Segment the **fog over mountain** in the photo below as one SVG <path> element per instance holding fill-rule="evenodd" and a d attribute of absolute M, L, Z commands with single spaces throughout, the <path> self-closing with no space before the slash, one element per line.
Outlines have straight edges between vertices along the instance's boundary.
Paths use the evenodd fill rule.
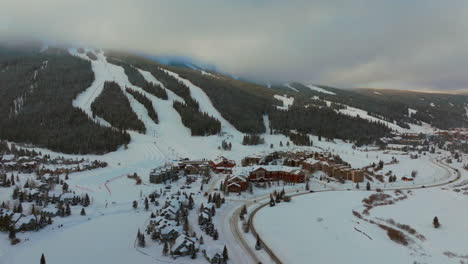
<path fill-rule="evenodd" d="M 246 1 L 221 1 L 217 0 L 179 1 L 142 0 L 134 1 L 111 0 L 93 1 L 88 0 L 78 1 L 49 0 L 37 1 L 14 1 L 0 0 L 0 39 L 5 40 L 37 38 L 52 43 L 61 43 L 127 50 L 162 56 L 183 56 L 214 65 L 221 71 L 245 78 L 261 81 L 277 82 L 296 81 L 320 83 L 345 87 L 393 88 L 419 90 L 467 90 L 468 80 L 465 72 L 468 67 L 468 19 L 468 2 L 460 0 L 447 1 L 429 0 L 405 1 L 401 0 L 311 1 Z"/>

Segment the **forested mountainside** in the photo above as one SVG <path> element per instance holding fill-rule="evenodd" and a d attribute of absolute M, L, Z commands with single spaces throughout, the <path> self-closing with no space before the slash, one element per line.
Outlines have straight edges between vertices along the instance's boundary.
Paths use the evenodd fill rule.
<path fill-rule="evenodd" d="M 114 127 L 124 131 L 129 130 L 134 130 L 142 133 L 146 133 L 146 127 L 131 108 L 130 103 L 128 99 L 123 92 L 120 86 L 115 82 L 105 82 L 101 93 L 91 105 L 91 107 L 93 114 L 101 117 L 108 122 Z"/>
<path fill-rule="evenodd" d="M 410 131 L 410 124 L 420 125 L 424 122 L 442 129 L 467 125 L 468 96 L 419 93 L 404 91 L 363 89 L 347 90 L 324 86 L 313 86 L 296 83 L 268 87 L 239 80 L 217 73 L 183 67 L 166 66 L 140 56 L 110 51 L 105 52 L 106 59 L 102 61 L 102 54 L 82 49 L 76 49 L 82 56 L 72 56 L 66 49 L 50 48 L 42 52 L 37 48 L 19 48 L 0 46 L 0 138 L 18 142 L 30 143 L 65 153 L 103 153 L 115 150 L 131 140 L 127 130 L 146 133 L 145 125 L 127 100 L 132 98 L 145 107 L 152 122 L 159 124 L 157 108 L 148 96 L 153 95 L 160 99 L 178 98 L 171 103 L 179 115 L 184 126 L 190 129 L 192 136 L 209 136 L 222 132 L 221 121 L 202 111 L 199 102 L 195 100 L 188 85 L 194 84 L 205 93 L 221 116 L 242 133 L 253 135 L 267 132 L 285 134 L 299 144 L 309 144 L 306 134 L 314 134 L 324 138 L 349 140 L 359 144 L 375 143 L 382 137 L 388 136 L 392 130 Z M 124 87 L 115 82 L 104 82 L 102 90 L 90 104 L 94 117 L 73 106 L 73 101 L 92 84 L 95 78 L 91 64 L 99 60 L 97 55 L 101 56 L 101 65 L 107 61 L 122 68 L 132 87 Z M 94 121 L 96 115 L 105 120 L 114 128 L 102 126 Z M 142 71 L 153 76 L 159 83 L 148 82 Z"/>
<path fill-rule="evenodd" d="M 70 56 L 66 50 L 58 49 L 49 49 L 40 53 L 38 47 L 18 48 L 0 45 L 0 138 L 18 142 L 31 143 L 35 145 L 66 153 L 103 153 L 116 150 L 118 146 L 129 142 L 130 138 L 128 134 L 98 125 L 79 109 L 72 106 L 73 99 L 91 85 L 94 80 L 94 76 L 89 62 Z"/>
<path fill-rule="evenodd" d="M 397 124 L 403 128 L 409 128 L 409 124 L 419 124 L 423 122 L 430 124 L 435 127 L 441 129 L 446 129 L 468 125 L 466 110 L 468 106 L 468 96 L 464 95 L 445 94 L 383 89 L 339 89 L 327 86 L 317 85 L 306 85 L 299 83 L 292 83 L 285 85 L 277 85 L 271 87 L 276 91 L 289 94 L 293 96 L 306 98 L 306 100 L 319 97 L 320 99 L 345 105 L 361 109 L 367 111 L 369 115 Z"/>

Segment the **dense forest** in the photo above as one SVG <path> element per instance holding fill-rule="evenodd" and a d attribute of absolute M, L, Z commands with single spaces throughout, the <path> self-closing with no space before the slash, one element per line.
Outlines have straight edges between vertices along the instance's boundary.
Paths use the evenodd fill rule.
<path fill-rule="evenodd" d="M 373 123 L 363 119 L 351 117 L 337 113 L 330 108 L 320 108 L 312 107 L 306 108 L 292 106 L 289 111 L 275 110 L 270 113 L 270 124 L 273 130 L 288 135 L 290 130 L 296 130 L 301 133 L 308 133 L 317 135 L 321 138 L 351 140 L 359 145 L 376 142 L 380 138 L 387 135 L 390 131 L 386 126 L 380 123 Z M 293 142 L 297 139 L 303 141 L 297 136 L 290 136 Z"/>
<path fill-rule="evenodd" d="M 184 100 L 184 103 L 175 101 L 173 104 L 174 109 L 180 114 L 183 124 L 191 130 L 191 134 L 195 136 L 202 136 L 213 135 L 219 133 L 221 129 L 221 125 L 219 121 L 206 113 L 204 113 L 200 110 L 199 103 L 191 97 L 190 88 L 169 74 L 161 68 L 163 66 L 139 56 L 114 52 L 110 52 L 106 52 L 107 56 L 113 58 L 112 63 L 119 65 L 129 65 L 124 67 L 136 69 L 134 67 L 150 72 L 155 78 L 163 84 L 165 88 L 169 89 Z M 147 90 L 148 86 L 142 88 L 146 91 L 151 93 Z"/>
<path fill-rule="evenodd" d="M 347 105 L 367 111 L 369 115 L 391 122 L 396 122 L 400 127 L 409 128 L 408 123 L 418 124 L 422 121 L 430 124 L 440 129 L 447 129 L 467 125 L 465 105 L 468 104 L 468 96 L 460 95 L 443 94 L 383 89 L 338 89 L 333 87 L 318 85 L 316 86 L 335 94 L 328 94 L 315 91 L 304 85 L 299 83 L 288 84 L 298 91 L 297 93 L 290 88 L 283 85 L 272 86 L 274 90 L 294 96 L 301 101 L 307 101 L 307 98 L 315 97 L 333 102 Z M 415 114 L 409 115 L 409 108 L 417 110 Z"/>
<path fill-rule="evenodd" d="M 145 107 L 148 112 L 149 117 L 157 124 L 159 123 L 159 119 L 158 118 L 157 113 L 154 108 L 152 102 L 143 94 L 139 92 L 129 88 L 126 88 L 126 92 L 127 92 L 132 95 L 135 99 Z"/>
<path fill-rule="evenodd" d="M 58 49 L 52 49 L 39 53 L 39 49 L 20 48 L 0 45 L 0 97 L 2 101 L 0 105 L 0 137 L 17 142 L 29 143 L 59 152 L 84 154 L 93 153 L 99 154 L 116 150 L 120 145 L 127 144 L 130 140 L 130 136 L 126 133 L 100 126 L 92 121 L 88 116 L 79 109 L 72 107 L 72 101 L 76 96 L 90 86 L 94 79 L 90 63 L 81 59 L 70 56 L 66 50 Z"/>
<path fill-rule="evenodd" d="M 147 82 L 138 70 L 134 67 L 129 64 L 118 59 L 111 58 L 107 58 L 108 62 L 118 66 L 122 67 L 130 82 L 132 84 L 141 88 L 147 92 L 161 99 L 166 100 L 168 99 L 167 93 L 163 88 L 158 85 L 151 83 Z"/>
<path fill-rule="evenodd" d="M 182 78 L 190 80 L 193 84 L 201 88 L 210 98 L 213 104 L 223 117 L 227 120 L 239 130 L 244 133 L 265 133 L 265 128 L 263 122 L 263 115 L 280 102 L 273 98 L 274 93 L 265 87 L 221 76 L 212 77 L 212 75 L 202 74 L 198 71 L 184 68 L 170 68 L 170 70 L 177 72 Z"/>
<path fill-rule="evenodd" d="M 194 109 L 190 106 L 186 104 L 177 101 L 173 101 L 173 106 L 179 113 L 181 117 L 183 124 L 191 130 L 191 136 L 202 136 L 215 135 L 221 131 L 221 123 L 216 119 L 207 114 Z"/>
<path fill-rule="evenodd" d="M 124 131 L 131 129 L 145 134 L 146 129 L 143 123 L 133 111 L 128 99 L 120 87 L 116 82 L 108 82 L 110 81 L 104 83 L 104 87 L 101 93 L 91 105 L 91 107 L 93 114 L 101 117 L 108 122 L 114 127 Z"/>

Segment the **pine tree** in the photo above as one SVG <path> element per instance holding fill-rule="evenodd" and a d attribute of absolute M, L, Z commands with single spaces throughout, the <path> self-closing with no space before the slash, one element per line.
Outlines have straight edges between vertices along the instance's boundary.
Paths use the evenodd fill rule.
<path fill-rule="evenodd" d="M 44 254 L 42 254 L 40 260 L 40 264 L 46 264 L 46 262 Z"/>
<path fill-rule="evenodd" d="M 433 223 L 434 228 L 439 228 L 440 226 L 440 224 L 437 215 L 435 218 L 434 216 Z"/>
<path fill-rule="evenodd" d="M 9 231 L 9 239 L 15 239 L 16 237 L 16 232 L 14 228 L 15 227 L 11 227 Z"/>
<path fill-rule="evenodd" d="M 145 198 L 144 203 L 145 206 L 145 210 L 148 210 L 149 208 L 149 202 L 147 198 Z"/>
<path fill-rule="evenodd" d="M 85 216 L 86 214 L 85 210 L 83 207 L 80 213 L 81 216 Z"/>
<path fill-rule="evenodd" d="M 258 250 L 260 250 L 262 247 L 260 240 L 260 238 L 258 234 L 257 235 L 255 249 Z"/>
<path fill-rule="evenodd" d="M 164 242 L 163 252 L 162 250 L 162 252 L 164 256 L 167 256 L 169 251 L 169 247 L 167 242 Z"/>
<path fill-rule="evenodd" d="M 371 187 L 369 182 L 367 182 L 366 186 L 366 190 L 369 191 L 370 191 Z"/>
<path fill-rule="evenodd" d="M 226 245 L 225 246 L 223 250 L 223 260 L 226 261 L 229 259 L 228 252 Z"/>
<path fill-rule="evenodd" d="M 203 245 L 204 243 L 204 239 L 202 235 L 200 235 L 200 237 L 199 241 L 200 245 Z"/>
<path fill-rule="evenodd" d="M 135 210 L 138 206 L 138 203 L 135 199 L 133 202 L 133 207 Z"/>
<path fill-rule="evenodd" d="M 309 183 L 310 182 L 307 182 L 305 188 L 305 190 L 309 191 L 310 190 Z"/>

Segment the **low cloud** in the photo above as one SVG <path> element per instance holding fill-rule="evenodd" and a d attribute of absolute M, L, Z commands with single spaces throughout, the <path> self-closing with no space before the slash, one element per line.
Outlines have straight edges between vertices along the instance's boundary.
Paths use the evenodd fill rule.
<path fill-rule="evenodd" d="M 136 51 L 150 54 L 187 56 L 216 65 L 218 69 L 246 78 L 274 82 L 298 81 L 327 84 L 345 87 L 401 88 L 435 90 L 468 89 L 468 79 L 464 71 L 468 68 L 468 19 L 468 2 L 460 0 L 447 1 L 431 0 L 416 0 L 412 1 L 394 0 L 319 1 L 241 0 L 233 1 L 221 0 L 178 1 L 146 0 L 128 1 L 124 0 L 76 1 L 61 0 L 23 1 L 0 0 L 0 39 L 37 38 L 52 42 Z"/>

